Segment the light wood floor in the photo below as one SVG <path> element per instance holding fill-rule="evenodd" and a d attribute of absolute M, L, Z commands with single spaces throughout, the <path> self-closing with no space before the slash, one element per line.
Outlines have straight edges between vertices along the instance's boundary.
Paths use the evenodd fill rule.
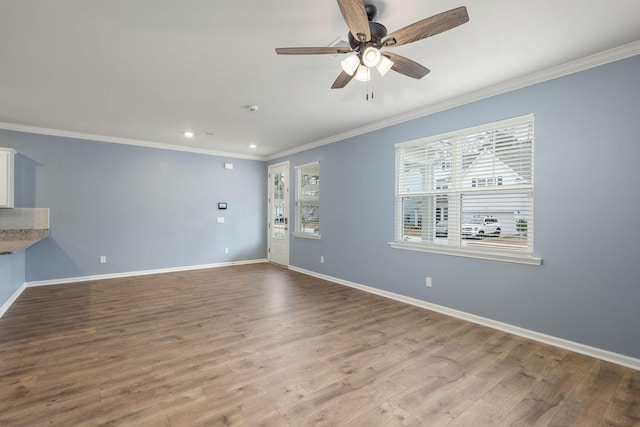
<path fill-rule="evenodd" d="M 640 426 L 640 372 L 299 274 L 270 264 L 251 265 L 26 289 L 0 321 L 0 425 L 21 426 L 60 425 L 197 426 L 232 425 L 255 426 L 405 426 Z"/>

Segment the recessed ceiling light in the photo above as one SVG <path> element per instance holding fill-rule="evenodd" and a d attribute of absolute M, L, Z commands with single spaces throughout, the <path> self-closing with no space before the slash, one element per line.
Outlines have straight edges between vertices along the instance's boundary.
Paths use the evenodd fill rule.
<path fill-rule="evenodd" d="M 256 144 L 253 144 L 249 145 L 249 148 L 252 149 L 256 149 L 257 147 L 257 145 Z"/>
<path fill-rule="evenodd" d="M 192 138 L 194 135 L 195 134 L 191 131 L 187 131 L 183 132 L 183 135 L 187 138 Z"/>

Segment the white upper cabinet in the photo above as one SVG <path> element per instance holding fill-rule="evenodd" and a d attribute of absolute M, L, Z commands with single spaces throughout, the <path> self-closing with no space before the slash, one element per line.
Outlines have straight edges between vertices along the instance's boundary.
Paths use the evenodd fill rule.
<path fill-rule="evenodd" d="M 4 148 L 0 147 L 0 208 L 14 208 L 14 160 L 15 150 L 8 148 Z"/>

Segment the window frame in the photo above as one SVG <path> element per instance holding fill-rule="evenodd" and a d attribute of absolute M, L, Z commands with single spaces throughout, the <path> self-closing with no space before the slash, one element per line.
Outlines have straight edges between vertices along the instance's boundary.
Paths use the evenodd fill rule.
<path fill-rule="evenodd" d="M 534 114 L 530 114 L 509 119 L 498 121 L 482 125 L 396 144 L 395 179 L 395 241 L 388 243 L 392 248 L 492 260 L 537 265 L 542 264 L 542 259 L 534 256 L 533 237 L 533 200 L 534 138 L 533 134 Z M 531 183 L 503 185 L 503 177 L 492 177 L 495 182 L 492 186 L 486 178 L 486 185 L 467 188 L 462 184 L 461 176 L 464 171 L 462 164 L 463 154 L 460 147 L 467 136 L 485 132 L 497 132 L 506 128 L 519 126 L 525 123 L 531 125 L 531 163 L 528 169 L 531 176 Z M 526 197 L 527 205 L 526 215 L 528 240 L 526 250 L 497 249 L 493 247 L 479 248 L 463 244 L 460 230 L 465 214 L 462 208 L 463 195 L 489 195 L 495 195 Z M 450 163 L 452 167 L 451 172 L 453 177 L 451 187 L 416 191 L 401 190 L 400 186 L 404 181 L 404 177 L 399 176 L 405 171 L 405 166 L 402 162 L 407 149 L 424 147 L 428 150 L 429 144 L 451 140 L 453 154 Z M 404 211 L 403 198 L 414 196 L 432 198 L 435 206 L 439 197 L 445 197 L 448 205 L 447 219 L 449 224 L 448 230 L 452 237 L 444 243 L 431 241 L 409 241 L 405 236 Z"/>
<path fill-rule="evenodd" d="M 293 233 L 293 237 L 299 237 L 313 239 L 320 239 L 321 237 L 319 230 L 320 224 L 320 161 L 315 161 L 295 166 L 294 168 L 295 174 L 295 186 L 296 186 L 294 206 L 295 212 L 295 229 Z M 317 223 L 316 228 L 312 231 L 305 231 L 303 227 L 302 217 L 303 217 L 302 211 L 303 205 L 310 203 L 315 205 L 317 221 L 312 221 Z M 313 176 L 315 182 L 311 182 L 305 183 L 304 177 L 305 175 L 305 170 L 310 170 L 318 173 Z M 316 194 L 305 194 L 305 186 L 312 186 L 311 190 Z"/>

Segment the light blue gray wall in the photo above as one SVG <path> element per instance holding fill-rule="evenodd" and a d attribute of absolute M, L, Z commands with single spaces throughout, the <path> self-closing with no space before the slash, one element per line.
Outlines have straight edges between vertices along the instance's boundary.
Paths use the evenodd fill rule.
<path fill-rule="evenodd" d="M 291 241 L 291 264 L 304 269 L 426 301 L 547 334 L 633 357 L 640 358 L 640 207 L 640 133 L 637 128 L 640 115 L 640 57 L 634 57 L 466 105 L 273 161 L 291 160 L 291 167 L 315 160 L 321 160 L 321 241 L 293 237 Z M 543 266 L 532 266 L 392 249 L 388 245 L 394 238 L 394 144 L 400 142 L 522 115 L 535 113 L 535 254 L 543 259 Z M 425 276 L 433 277 L 433 287 L 428 289 L 424 286 Z"/>
<path fill-rule="evenodd" d="M 25 255 L 24 250 L 16 254 L 0 256 L 0 309 L 12 297 L 25 281 Z"/>
<path fill-rule="evenodd" d="M 7 131 L 0 131 L 0 146 L 15 148 L 19 153 L 16 157 L 15 207 L 50 207 L 51 236 L 26 250 L 26 281 L 34 281 L 201 265 L 215 263 L 266 258 L 266 233 L 264 228 L 266 213 L 266 163 L 261 161 L 234 159 L 182 152 Z M 221 201 L 228 202 L 229 210 L 219 211 L 216 204 Z M 234 170 L 225 170 L 222 164 L 230 160 L 234 165 Z M 216 216 L 225 216 L 225 224 L 216 224 Z M 99 264 L 100 255 L 107 255 L 107 264 Z M 230 249 L 229 255 L 224 253 L 225 246 Z"/>

